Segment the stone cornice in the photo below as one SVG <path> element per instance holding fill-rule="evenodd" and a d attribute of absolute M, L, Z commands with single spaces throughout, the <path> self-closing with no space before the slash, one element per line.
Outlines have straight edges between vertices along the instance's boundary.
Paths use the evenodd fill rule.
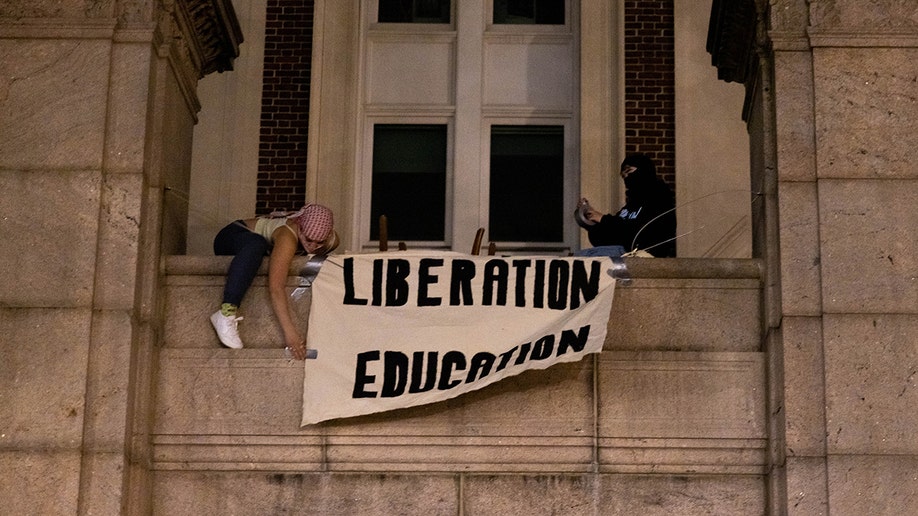
<path fill-rule="evenodd" d="M 243 40 L 241 30 L 230 0 L 175 0 L 175 17 L 181 31 L 187 38 L 187 52 L 200 78 L 211 73 L 232 70 L 233 61 L 239 54 L 239 46 Z"/>
<path fill-rule="evenodd" d="M 713 0 L 706 47 L 712 58 L 712 64 L 718 69 L 718 78 L 725 81 L 747 84 L 756 72 L 756 54 L 755 50 L 756 28 L 756 10 L 754 0 Z"/>
<path fill-rule="evenodd" d="M 873 48 L 918 48 L 918 31 L 901 30 L 897 31 L 877 31 L 871 32 L 865 31 L 821 30 L 817 28 L 811 28 L 808 32 L 811 47 L 850 47 Z"/>
<path fill-rule="evenodd" d="M 0 18 L 0 33 L 4 39 L 108 39 L 113 36 L 115 29 L 115 19 L 63 18 L 38 18 Z"/>

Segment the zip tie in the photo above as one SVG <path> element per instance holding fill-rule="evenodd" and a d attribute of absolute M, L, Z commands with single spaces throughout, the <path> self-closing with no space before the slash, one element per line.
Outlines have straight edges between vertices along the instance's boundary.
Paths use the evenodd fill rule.
<path fill-rule="evenodd" d="M 612 267 L 608 271 L 609 275 L 618 281 L 620 281 L 622 285 L 626 285 L 631 284 L 632 280 L 626 264 L 621 257 L 612 257 Z"/>

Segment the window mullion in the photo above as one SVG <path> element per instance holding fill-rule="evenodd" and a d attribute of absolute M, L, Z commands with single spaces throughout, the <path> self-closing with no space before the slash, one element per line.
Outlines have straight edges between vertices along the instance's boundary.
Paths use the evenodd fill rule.
<path fill-rule="evenodd" d="M 482 133 L 482 77 L 483 37 L 485 25 L 485 0 L 457 2 L 456 9 L 457 43 L 456 49 L 455 131 L 454 135 L 453 198 L 449 201 L 453 209 L 452 224 L 452 249 L 457 250 L 470 249 L 478 227 L 485 227 L 487 222 L 484 186 L 487 178 L 487 167 L 483 166 Z"/>

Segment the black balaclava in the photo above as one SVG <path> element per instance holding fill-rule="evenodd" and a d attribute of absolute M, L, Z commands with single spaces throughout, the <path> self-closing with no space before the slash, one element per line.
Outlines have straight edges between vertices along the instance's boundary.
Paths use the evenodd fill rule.
<path fill-rule="evenodd" d="M 634 154 L 626 157 L 622 163 L 622 167 L 627 166 L 635 166 L 636 170 L 623 179 L 626 187 L 626 195 L 630 197 L 635 196 L 639 197 L 649 194 L 654 188 L 657 182 L 655 166 L 652 160 L 647 156 L 643 154 Z"/>

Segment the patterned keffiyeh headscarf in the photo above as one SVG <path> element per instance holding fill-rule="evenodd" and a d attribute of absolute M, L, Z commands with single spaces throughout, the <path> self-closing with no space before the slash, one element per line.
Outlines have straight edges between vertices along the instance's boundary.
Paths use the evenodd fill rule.
<path fill-rule="evenodd" d="M 324 242 L 332 232 L 334 226 L 333 215 L 332 211 L 328 207 L 313 203 L 308 203 L 299 210 L 287 216 L 288 219 L 292 219 L 296 222 L 298 229 L 298 234 L 301 243 L 305 249 L 308 240 Z"/>

